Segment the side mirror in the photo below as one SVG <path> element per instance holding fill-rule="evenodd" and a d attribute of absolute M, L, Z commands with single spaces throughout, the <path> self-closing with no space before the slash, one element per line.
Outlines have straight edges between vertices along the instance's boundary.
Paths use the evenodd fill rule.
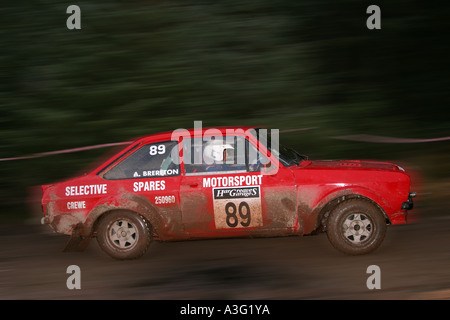
<path fill-rule="evenodd" d="M 274 175 L 278 172 L 278 168 L 270 161 L 262 166 L 264 167 L 263 168 L 262 173 L 266 175 Z"/>

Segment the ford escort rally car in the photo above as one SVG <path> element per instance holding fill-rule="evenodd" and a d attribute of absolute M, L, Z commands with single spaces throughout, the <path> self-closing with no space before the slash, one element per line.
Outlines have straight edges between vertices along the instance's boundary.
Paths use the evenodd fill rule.
<path fill-rule="evenodd" d="M 379 247 L 383 240 L 388 225 L 406 224 L 408 210 L 412 209 L 414 193 L 410 191 L 410 176 L 400 166 L 385 162 L 350 160 L 311 160 L 292 149 L 279 144 L 268 129 L 246 128 L 203 128 L 154 134 L 137 140 L 87 174 L 67 181 L 42 186 L 42 223 L 50 225 L 54 231 L 71 236 L 65 251 L 84 250 L 92 238 L 96 238 L 103 251 L 115 259 L 134 259 L 143 256 L 152 240 L 166 241 L 237 237 L 265 237 L 314 234 L 325 231 L 333 247 L 345 253 L 353 255 L 369 253 Z"/>

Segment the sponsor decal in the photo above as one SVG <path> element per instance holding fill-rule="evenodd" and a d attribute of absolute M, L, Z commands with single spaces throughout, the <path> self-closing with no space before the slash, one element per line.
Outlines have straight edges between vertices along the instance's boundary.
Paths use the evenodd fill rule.
<path fill-rule="evenodd" d="M 216 188 L 212 191 L 214 192 L 213 198 L 216 199 L 223 199 L 244 198 L 258 198 L 259 196 L 259 187 L 255 186 L 257 187 L 251 187 L 229 188 Z"/>
<path fill-rule="evenodd" d="M 89 185 L 71 186 L 67 186 L 65 190 L 65 196 L 73 196 L 90 195 L 94 195 L 107 194 L 107 184 L 98 184 L 96 185 Z"/>
<path fill-rule="evenodd" d="M 67 209 L 72 210 L 81 209 L 85 209 L 86 207 L 86 202 L 84 201 L 73 201 L 71 202 L 67 202 Z"/>
<path fill-rule="evenodd" d="M 262 179 L 263 175 L 241 175 L 237 176 L 233 176 L 213 177 L 203 177 L 203 188 L 212 187 L 227 187 L 242 186 L 259 185 L 262 183 Z"/>
<path fill-rule="evenodd" d="M 215 224 L 217 229 L 228 229 L 249 228 L 263 226 L 262 215 L 261 202 L 260 185 L 255 186 L 224 188 L 212 188 Z"/>
<path fill-rule="evenodd" d="M 163 180 L 158 180 L 154 181 L 136 182 L 133 183 L 133 191 L 135 192 L 148 191 L 156 191 L 165 190 L 165 181 Z"/>

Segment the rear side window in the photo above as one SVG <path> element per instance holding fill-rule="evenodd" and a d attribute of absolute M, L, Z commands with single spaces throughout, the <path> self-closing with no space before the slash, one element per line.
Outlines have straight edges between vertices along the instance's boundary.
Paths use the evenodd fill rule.
<path fill-rule="evenodd" d="M 149 178 L 177 176 L 180 172 L 179 163 L 179 159 L 175 159 L 171 158 L 174 156 L 178 157 L 178 141 L 165 141 L 167 142 L 162 142 L 144 145 L 130 155 L 119 162 L 106 172 L 102 177 L 108 180 L 112 180 L 138 178 Z"/>

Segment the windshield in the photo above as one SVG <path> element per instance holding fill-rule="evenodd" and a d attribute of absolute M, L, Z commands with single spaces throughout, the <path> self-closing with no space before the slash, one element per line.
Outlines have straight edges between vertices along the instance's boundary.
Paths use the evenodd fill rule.
<path fill-rule="evenodd" d="M 272 140 L 272 135 L 270 129 L 256 129 L 255 131 L 257 139 L 276 157 L 278 158 L 281 163 L 285 166 L 290 167 L 288 166 L 298 165 L 302 160 L 307 160 L 307 156 L 301 154 L 294 149 L 280 144 L 276 143 L 272 146 L 273 141 Z"/>

